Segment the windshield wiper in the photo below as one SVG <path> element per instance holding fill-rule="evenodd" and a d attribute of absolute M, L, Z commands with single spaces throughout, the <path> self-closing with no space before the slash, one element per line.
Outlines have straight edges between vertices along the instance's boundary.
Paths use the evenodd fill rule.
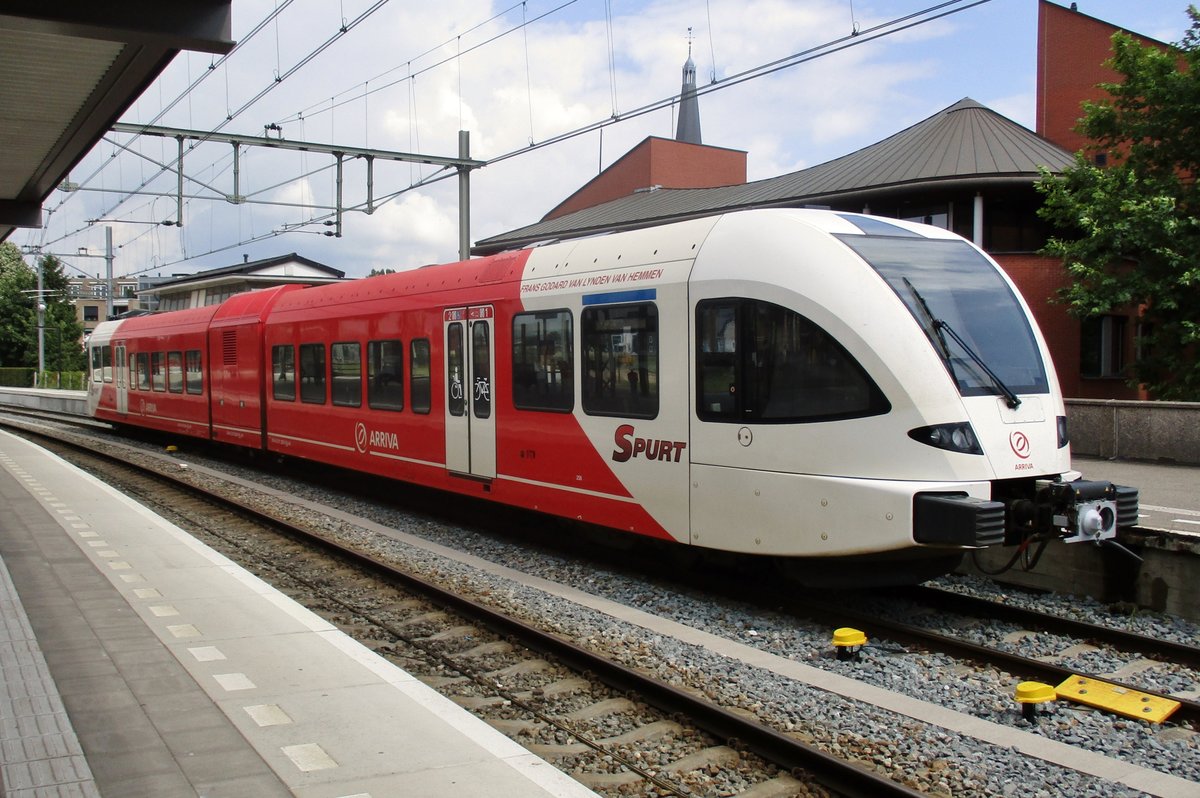
<path fill-rule="evenodd" d="M 1016 409 L 1023 402 L 985 362 L 957 333 L 947 322 L 934 316 L 926 302 L 906 276 L 903 281 L 920 306 L 928 322 L 932 326 L 947 362 L 951 362 L 950 352 L 942 331 L 948 334 L 993 383 L 1005 397 L 1006 403 L 1011 409 Z"/>

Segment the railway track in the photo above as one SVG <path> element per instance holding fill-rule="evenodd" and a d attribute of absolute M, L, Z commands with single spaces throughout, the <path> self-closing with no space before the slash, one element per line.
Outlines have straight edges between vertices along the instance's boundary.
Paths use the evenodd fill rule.
<path fill-rule="evenodd" d="M 891 773 L 894 779 L 908 784 L 919 785 L 923 790 L 940 789 L 940 772 L 930 770 L 920 763 L 930 761 L 928 752 L 915 762 L 902 765 L 893 759 L 897 754 L 897 746 L 890 741 L 913 735 L 910 727 L 901 722 L 890 731 L 882 731 L 890 721 L 882 721 L 882 725 L 867 723 L 838 714 L 839 710 L 828 716 L 823 709 L 807 710 L 814 713 L 812 723 L 797 722 L 797 716 L 787 711 L 786 705 L 772 706 L 769 712 L 762 712 L 759 708 L 763 700 L 774 703 L 758 689 L 759 685 L 746 683 L 741 689 L 744 693 L 739 697 L 736 691 L 731 695 L 728 689 L 728 677 L 724 675 L 727 666 L 713 662 L 682 681 L 693 686 L 687 689 L 693 693 L 702 692 L 717 697 L 727 706 L 735 707 L 734 714 L 755 715 L 766 720 L 772 727 L 785 730 L 789 735 L 817 741 L 821 750 L 871 763 L 876 770 Z M 826 664 L 820 665 L 850 678 L 916 695 L 935 704 L 942 703 L 941 687 L 937 688 L 939 697 L 934 697 L 929 690 L 910 691 L 902 682 L 893 681 L 896 677 L 890 673 L 894 668 L 889 662 L 899 663 L 907 662 L 920 669 L 955 674 L 946 690 L 956 694 L 960 686 L 964 689 L 964 697 L 970 696 L 975 699 L 965 704 L 963 699 L 957 698 L 945 704 L 965 713 L 1006 725 L 1021 726 L 1019 709 L 1011 701 L 1012 686 L 1016 681 L 1008 673 L 1019 674 L 1024 678 L 1024 671 L 1002 665 L 996 665 L 992 658 L 983 655 L 988 652 L 954 653 L 948 656 L 931 657 L 921 651 L 933 651 L 935 647 L 912 640 L 906 643 L 908 650 L 899 652 L 885 641 L 899 638 L 888 634 L 875 624 L 882 613 L 867 610 L 862 625 L 872 639 L 868 651 L 876 652 L 866 657 L 865 667 L 846 668 L 834 667 L 831 650 Z M 665 613 L 667 617 L 672 617 L 669 602 L 679 602 L 680 606 L 703 603 L 721 606 L 720 597 L 734 598 L 750 607 L 758 607 L 757 613 L 752 611 L 747 614 L 765 616 L 752 621 L 762 633 L 762 637 L 752 638 L 747 636 L 757 634 L 749 626 L 732 629 L 721 629 L 719 620 L 712 630 L 717 633 L 734 639 L 763 641 L 769 637 L 779 637 L 781 633 L 772 631 L 765 618 L 773 613 L 765 611 L 769 606 L 784 625 L 777 627 L 785 638 L 794 631 L 795 640 L 790 647 L 800 646 L 798 652 L 808 651 L 813 653 L 795 653 L 790 656 L 802 662 L 809 658 L 826 660 L 825 653 L 815 654 L 828 646 L 828 632 L 835 626 L 850 622 L 846 613 L 848 602 L 841 601 L 810 623 L 795 621 L 796 615 L 787 615 L 787 603 L 784 599 L 764 597 L 761 590 L 754 591 L 754 595 L 733 595 L 728 588 L 729 579 L 727 574 L 725 584 L 691 583 L 691 587 L 698 588 L 699 594 L 689 596 L 687 591 L 668 600 L 666 593 L 679 593 L 678 586 L 661 585 L 653 588 L 646 586 L 639 589 L 651 603 L 643 605 L 633 601 L 630 606 L 643 606 L 654 614 Z M 474 710 L 496 721 L 497 727 L 507 731 L 521 743 L 541 752 L 537 746 L 549 746 L 544 756 L 551 761 L 560 761 L 568 773 L 580 767 L 591 767 L 597 757 L 609 768 L 621 769 L 616 759 L 604 760 L 609 754 L 590 754 L 579 748 L 580 741 L 572 739 L 567 733 L 552 727 L 544 727 L 526 717 L 518 718 L 513 715 L 518 711 L 511 699 L 496 694 L 489 699 L 481 688 L 472 685 L 470 681 L 461 681 L 459 675 L 450 675 L 444 672 L 434 674 L 431 678 L 435 680 L 446 679 L 446 689 L 466 689 L 466 703 L 482 703 Z M 1050 720 L 1041 722 L 1042 734 L 1048 731 L 1055 736 L 1073 743 L 1077 740 L 1075 735 L 1063 730 L 1079 727 L 1084 739 L 1106 740 L 1105 745 L 1089 746 L 1093 750 L 1106 753 L 1116 745 L 1111 739 L 1112 733 L 1104 730 L 1111 727 L 1122 728 L 1121 721 L 1110 716 L 1105 722 L 1104 714 L 1092 711 L 1078 712 L 1064 707 L 1050 713 Z M 628 640 L 628 632 L 616 633 L 610 638 L 606 634 L 589 632 L 583 635 L 567 634 L 579 641 L 586 641 L 586 645 L 604 649 L 607 644 L 609 657 L 619 659 L 644 671 L 655 671 L 655 664 L 662 666 L 664 654 L 656 649 L 653 641 L 617 642 L 624 649 L 617 649 L 612 646 L 613 641 Z M 542 606 L 541 600 L 530 597 L 517 598 L 518 594 L 506 597 L 489 595 L 487 591 L 496 589 L 487 585 L 486 580 L 478 582 L 472 579 L 467 582 L 458 582 L 465 592 L 483 596 L 483 601 L 507 604 L 508 612 L 517 614 L 536 624 L 543 623 L 543 612 L 549 620 L 556 610 Z M 491 534 L 479 535 L 450 523 L 450 529 L 430 534 L 424 531 L 419 532 L 419 536 L 432 540 L 454 541 L 455 548 L 462 542 L 463 536 L 488 539 L 486 558 L 496 556 L 491 550 L 498 544 L 501 549 L 510 548 L 519 551 L 519 558 L 511 561 L 520 563 L 519 570 L 525 571 L 527 566 L 533 564 L 529 558 L 537 559 L 528 542 L 522 538 L 505 544 L 495 540 Z M 606 741 L 611 745 L 623 746 L 628 741 L 618 738 L 641 727 L 630 725 L 624 715 L 619 713 L 616 718 L 609 715 L 607 710 L 592 722 L 600 725 L 593 742 Z M 1160 730 L 1166 733 L 1162 740 L 1186 740 L 1190 734 L 1187 721 L 1181 727 L 1175 722 L 1179 718 L 1178 714 L 1162 729 L 1139 723 L 1136 727 L 1145 730 L 1139 734 L 1132 734 L 1130 730 L 1134 726 L 1126 725 L 1124 731 L 1116 731 L 1117 737 L 1127 739 L 1119 745 L 1128 752 L 1129 738 L 1154 739 Z M 961 794 L 958 784 L 979 785 L 984 775 L 972 765 L 960 763 L 950 765 L 953 775 L 948 782 L 954 795 Z M 681 751 L 676 759 L 681 759 L 700 750 L 711 750 L 718 761 L 729 753 L 721 750 L 721 741 L 732 735 L 726 731 L 704 737 L 712 744 L 698 749 Z M 584 573 L 605 572 L 604 566 L 593 558 L 595 550 L 590 547 L 582 554 L 569 560 L 588 561 Z M 537 674 L 526 673 L 524 680 L 517 683 L 513 693 L 528 692 L 545 687 L 542 683 L 532 683 Z M 425 506 L 438 520 L 425 522 L 417 521 L 415 525 L 429 530 L 440 529 L 445 523 L 431 504 Z M 471 623 L 459 623 L 460 631 L 449 635 L 461 634 L 463 645 L 473 642 L 479 644 L 479 637 L 468 628 Z M 747 768 L 747 759 L 742 761 L 732 770 L 710 762 L 706 769 L 718 771 L 717 780 L 724 779 L 726 773 Z M 658 678 L 677 683 L 676 665 L 657 668 Z M 935 730 L 923 743 L 924 751 L 938 750 L 941 739 Z M 1160 764 L 1152 765 L 1166 773 L 1178 772 L 1175 765 L 1164 763 L 1158 755 L 1148 754 L 1150 760 L 1157 759 Z M 1060 794 L 1104 794 L 1090 787 L 1065 791 Z M 661 744 L 675 750 L 674 742 L 678 735 L 655 738 Z M 804 639 L 813 635 L 803 630 L 807 627 L 816 629 L 821 642 L 805 643 Z M 641 725 L 650 725 L 662 720 L 678 722 L 667 712 Z M 754 784 L 770 785 L 781 771 L 777 771 L 775 776 L 760 776 Z M 643 762 L 663 756 L 656 747 L 651 753 L 643 753 Z M 289 480 L 278 485 L 287 494 L 298 490 Z M 951 601 L 950 614 L 962 618 L 955 596 Z M 628 698 L 620 694 L 622 689 L 634 696 L 638 695 L 636 688 L 617 688 L 616 698 Z M 1070 777 L 1065 782 L 1060 774 L 1054 781 L 1057 789 L 1066 789 L 1063 785 L 1071 783 Z M 993 791 L 971 792 L 978 786 L 961 791 L 965 795 L 991 795 Z M 633 558 L 627 553 L 621 556 L 619 567 L 626 567 Z M 398 518 L 387 523 L 399 523 L 405 529 L 414 522 Z M 880 602 L 897 603 L 893 596 L 876 597 Z M 475 521 L 463 519 L 463 514 L 455 512 L 462 524 L 473 525 Z M 849 727 L 871 729 L 865 735 L 860 731 L 844 732 Z M 516 668 L 530 667 L 539 674 L 546 668 L 539 664 Z M 365 511 L 369 517 L 374 512 L 364 507 L 355 509 L 355 514 Z M 649 735 L 669 727 L 652 726 Z M 675 653 L 667 653 L 665 662 L 674 662 Z M 572 623 L 555 624 L 561 630 L 572 627 Z M 745 752 L 746 746 L 741 742 L 732 749 Z M 502 670 L 510 664 L 496 663 L 494 670 Z M 379 639 L 372 642 L 368 634 L 367 645 L 379 646 Z M 850 708 L 853 713 L 862 713 L 866 707 Z M 562 714 L 568 714 L 581 707 L 573 705 Z M 1034 624 L 1022 621 L 1015 625 L 1024 628 Z M 872 671 L 883 674 L 883 682 L 876 679 Z M 763 791 L 771 790 L 779 785 L 776 781 L 774 786 L 762 786 Z M 659 768 L 665 767 L 675 760 L 657 763 Z M 628 786 L 611 788 L 624 794 Z M 703 677 L 713 674 L 710 687 Z M 697 736 L 705 733 L 699 731 L 688 738 L 693 742 Z M 598 702 L 610 700 L 613 696 L 597 698 Z M 485 526 L 490 529 L 503 524 L 491 523 Z M 615 703 L 603 705 L 610 708 L 624 705 Z M 1190 753 L 1178 752 L 1186 758 L 1178 761 L 1185 762 Z M 1015 764 L 1010 762 L 1005 772 L 1010 772 Z M 1182 772 L 1187 773 L 1192 766 L 1186 764 Z M 537 573 L 542 566 L 536 566 L 530 573 Z M 662 594 L 658 599 L 653 597 L 661 588 Z M 759 645 L 769 651 L 780 649 Z M 939 763 L 946 761 L 935 757 L 932 761 Z M 360 622 L 350 619 L 350 627 Z M 968 690 L 967 683 L 974 683 L 975 687 Z M 994 758 L 997 754 L 994 750 L 987 755 Z M 1004 684 L 1011 680 L 1012 684 L 1005 689 Z M 586 701 L 576 696 L 572 701 Z M 327 528 L 322 520 L 317 525 Z M 1049 676 L 1041 680 L 1055 681 Z M 968 622 L 963 626 L 972 627 L 973 623 Z M 913 616 L 919 616 L 918 612 L 909 612 Z M 1126 647 L 1130 650 L 1141 650 L 1134 647 Z M 975 663 L 994 663 L 987 666 Z M 1059 794 L 1052 789 L 1049 794 Z M 406 513 L 394 513 L 405 517 Z M 1054 641 L 1050 639 L 1047 644 L 1052 645 Z M 1189 710 L 1184 709 L 1184 718 Z M 251 477 L 257 483 L 258 477 Z M 655 774 L 662 774 L 656 768 Z M 423 563 L 417 568 L 424 569 Z M 1129 755 L 1121 754 L 1120 759 Z M 188 454 L 187 459 L 195 459 Z M 1175 750 L 1172 742 L 1170 750 Z M 995 782 L 990 783 L 995 790 Z M 390 517 L 393 513 L 384 513 Z M 436 631 L 430 634 L 441 634 Z M 352 519 L 350 523 L 358 523 Z M 982 689 L 980 679 L 982 673 Z"/>
<path fill-rule="evenodd" d="M 854 625 L 874 640 L 884 639 L 994 666 L 1021 679 L 1056 684 L 1074 676 L 1103 681 L 1128 690 L 1137 691 L 1160 699 L 1178 701 L 1180 705 L 1172 716 L 1173 721 L 1194 724 L 1200 721 L 1200 701 L 1168 695 L 1115 679 L 1109 674 L 1087 673 L 1036 657 L 1031 657 L 964 639 L 961 635 L 948 634 L 919 625 L 887 618 L 874 611 L 854 609 L 845 603 L 830 604 L 808 599 L 800 603 L 792 602 L 788 608 L 797 615 L 811 619 L 838 618 L 841 623 Z M 1050 629 L 1081 641 L 1096 640 L 1130 652 L 1156 656 L 1193 667 L 1200 653 L 1195 647 L 1176 644 L 1097 625 L 1090 624 L 965 596 L 935 594 L 944 592 L 926 588 L 916 591 L 903 591 L 903 595 L 918 596 L 920 601 L 945 606 L 955 602 L 954 612 L 961 615 L 973 612 L 985 617 L 992 613 L 1034 628 Z M 963 606 L 956 606 L 961 597 Z"/>
<path fill-rule="evenodd" d="M 152 471 L 110 453 L 22 428 L 21 434 L 70 453 L 70 457 L 184 526 L 373 648 L 601 794 L 686 796 L 736 793 L 757 796 L 807 795 L 910 796 L 921 794 L 855 762 L 846 761 L 688 690 L 678 688 L 410 573 L 314 530 L 303 528 L 238 501 L 206 492 L 175 476 Z M 346 565 L 330 569 L 330 555 Z M 292 542 L 281 548 L 280 532 Z"/>

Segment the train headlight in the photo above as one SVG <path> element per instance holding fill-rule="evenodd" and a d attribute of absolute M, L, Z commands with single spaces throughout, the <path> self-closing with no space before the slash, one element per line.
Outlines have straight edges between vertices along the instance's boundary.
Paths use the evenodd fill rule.
<path fill-rule="evenodd" d="M 1057 416 L 1057 440 L 1058 448 L 1063 448 L 1068 445 L 1070 438 L 1069 433 L 1068 420 L 1066 416 Z"/>
<path fill-rule="evenodd" d="M 983 455 L 983 451 L 969 422 L 934 425 L 910 430 L 908 434 L 910 438 L 924 444 L 950 451 L 969 454 Z"/>

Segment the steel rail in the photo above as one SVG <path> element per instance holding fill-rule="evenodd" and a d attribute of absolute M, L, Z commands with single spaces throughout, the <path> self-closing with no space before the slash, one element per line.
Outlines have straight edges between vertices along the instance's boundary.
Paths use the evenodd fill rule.
<path fill-rule="evenodd" d="M 854 624 L 871 639 L 886 639 L 901 643 L 918 646 L 951 656 L 993 665 L 1024 679 L 1057 684 L 1073 676 L 1081 676 L 1101 681 L 1169 701 L 1178 701 L 1180 706 L 1170 718 L 1174 722 L 1200 720 L 1200 702 L 1164 694 L 1102 676 L 1082 672 L 952 637 L 910 624 L 882 619 L 875 615 L 838 606 L 805 601 L 803 605 L 793 603 L 786 608 L 795 614 L 825 623 L 831 618 L 838 618 L 840 623 Z"/>
<path fill-rule="evenodd" d="M 940 609 L 948 609 L 956 613 L 977 615 L 982 618 L 995 619 L 1018 623 L 1030 628 L 1097 641 L 1119 649 L 1158 657 L 1200 670 L 1200 648 L 1172 641 L 1043 612 L 1033 609 L 1005 604 L 988 599 L 925 586 L 916 586 L 909 588 L 899 588 L 888 592 L 893 595 Z"/>
<path fill-rule="evenodd" d="M 284 533 L 321 546 L 366 569 L 385 576 L 503 635 L 515 637 L 525 646 L 557 658 L 580 671 L 586 671 L 616 690 L 628 691 L 664 712 L 684 714 L 704 731 L 750 751 L 788 771 L 806 771 L 825 787 L 850 798 L 896 797 L 919 798 L 920 793 L 859 764 L 839 758 L 767 726 L 586 649 L 560 637 L 453 592 L 314 531 L 302 527 L 231 498 L 210 493 L 179 477 L 135 464 L 111 452 L 92 449 L 82 444 L 0 421 L 0 426 L 16 429 L 23 433 L 142 471 L 191 492 L 205 493 L 205 497 Z"/>

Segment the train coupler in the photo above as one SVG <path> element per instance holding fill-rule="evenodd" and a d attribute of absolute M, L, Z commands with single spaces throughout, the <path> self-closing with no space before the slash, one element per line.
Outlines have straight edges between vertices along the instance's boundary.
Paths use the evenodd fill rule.
<path fill-rule="evenodd" d="M 1063 541 L 1067 543 L 1104 541 L 1115 538 L 1118 528 L 1136 525 L 1138 515 L 1138 492 L 1136 488 L 1115 485 L 1103 481 L 1077 480 L 1069 482 L 1046 482 L 1038 484 L 1038 503 L 1042 511 L 1050 514 L 1051 525 L 1059 530 Z"/>

